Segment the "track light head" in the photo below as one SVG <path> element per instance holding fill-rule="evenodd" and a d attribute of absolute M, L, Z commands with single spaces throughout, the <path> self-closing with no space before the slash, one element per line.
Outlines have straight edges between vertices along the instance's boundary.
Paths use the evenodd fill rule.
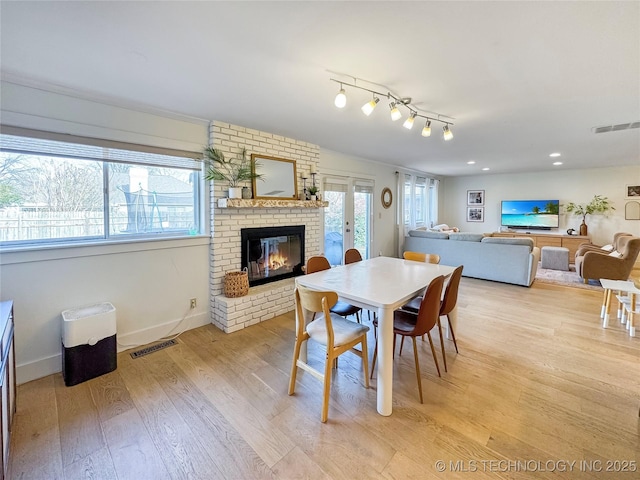
<path fill-rule="evenodd" d="M 405 122 L 404 121 L 403 127 L 407 129 L 412 129 L 414 122 L 415 118 L 417 114 L 416 112 L 411 112 L 410 116 L 409 116 Z"/>
<path fill-rule="evenodd" d="M 425 125 L 421 133 L 423 137 L 429 137 L 431 134 L 431 121 L 429 120 L 427 120 Z"/>
<path fill-rule="evenodd" d="M 344 108 L 346 105 L 346 97 L 344 87 L 343 89 L 341 84 L 341 88 L 339 92 L 336 96 L 334 102 L 335 106 L 338 108 Z"/>
<path fill-rule="evenodd" d="M 443 137 L 445 141 L 448 141 L 452 139 L 453 138 L 453 134 L 449 128 L 448 124 L 443 127 Z"/>
<path fill-rule="evenodd" d="M 376 106 L 379 101 L 378 97 L 374 96 L 372 100 L 364 104 L 361 108 L 364 114 L 368 116 L 372 113 Z"/>
<path fill-rule="evenodd" d="M 395 102 L 391 102 L 390 105 L 390 112 L 392 121 L 395 121 L 401 118 L 402 114 L 401 113 L 397 107 L 397 103 Z"/>

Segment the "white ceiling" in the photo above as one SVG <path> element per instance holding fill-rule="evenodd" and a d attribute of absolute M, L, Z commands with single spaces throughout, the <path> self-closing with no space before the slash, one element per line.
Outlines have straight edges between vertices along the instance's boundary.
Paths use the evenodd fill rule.
<path fill-rule="evenodd" d="M 495 173 L 640 164 L 640 129 L 593 134 L 592 127 L 640 121 L 640 1 L 574 2 L 54 2 L 0 2 L 2 74 L 51 84 L 138 105 L 144 105 L 205 119 L 220 120 L 313 143 L 330 150 L 441 175 L 475 175 L 488 166 Z M 410 132 L 390 120 L 386 98 L 368 118 L 359 109 L 371 97 L 368 93 L 347 88 L 348 106 L 341 111 L 332 104 L 339 87 L 329 78 L 353 79 L 363 86 L 411 97 L 417 108 L 454 117 L 454 140 L 444 143 L 438 123 L 431 138 L 421 138 L 422 120 Z M 562 152 L 563 167 L 551 167 L 550 152 Z"/>

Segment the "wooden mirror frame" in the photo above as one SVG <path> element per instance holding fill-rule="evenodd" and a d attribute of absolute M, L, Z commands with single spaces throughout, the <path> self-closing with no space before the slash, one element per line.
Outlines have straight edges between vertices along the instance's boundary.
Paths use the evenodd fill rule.
<path fill-rule="evenodd" d="M 257 199 L 275 199 L 296 200 L 298 196 L 297 191 L 297 184 L 296 161 L 287 159 L 258 154 L 251 154 L 251 166 L 253 171 L 261 175 L 259 179 L 252 179 L 253 196 Z"/>
<path fill-rule="evenodd" d="M 385 187 L 382 191 L 381 196 L 381 200 L 382 206 L 386 209 L 388 209 L 392 204 L 393 197 L 392 192 L 388 187 Z"/>

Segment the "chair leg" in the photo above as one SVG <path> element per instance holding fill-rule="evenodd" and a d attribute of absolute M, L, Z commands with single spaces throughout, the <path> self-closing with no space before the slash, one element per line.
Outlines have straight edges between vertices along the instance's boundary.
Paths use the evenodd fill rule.
<path fill-rule="evenodd" d="M 419 365 L 417 346 L 416 341 L 416 337 L 412 337 L 413 346 L 416 372 L 418 386 L 420 401 L 421 405 L 423 402 L 423 397 L 421 381 L 421 375 Z"/>
<path fill-rule="evenodd" d="M 293 362 L 291 371 L 289 387 L 288 394 L 291 395 L 294 393 L 297 373 L 297 361 L 299 357 L 302 341 L 298 341 L 296 338 L 296 343 L 294 349 Z"/>
<path fill-rule="evenodd" d="M 452 327 L 452 324 L 449 315 L 447 315 L 447 318 L 449 327 L 449 331 L 453 340 L 456 353 L 459 353 L 458 350 L 457 344 L 454 331 Z"/>
<path fill-rule="evenodd" d="M 377 349 L 378 341 L 376 337 L 373 357 L 372 360 L 370 378 L 372 379 L 375 370 L 375 366 L 377 357 Z"/>
<path fill-rule="evenodd" d="M 400 357 L 403 349 L 403 348 L 405 336 L 402 336 L 401 341 L 400 349 L 399 351 L 399 355 Z"/>
<path fill-rule="evenodd" d="M 432 338 L 429 332 L 427 332 L 427 337 L 428 337 L 432 352 L 433 357 L 437 370 L 439 377 L 441 377 L 441 374 L 435 351 L 434 345 L 432 341 Z"/>
<path fill-rule="evenodd" d="M 357 323 L 361 323 L 361 321 L 360 312 L 358 311 L 355 313 L 356 317 Z"/>
<path fill-rule="evenodd" d="M 323 397 L 321 420 L 322 424 L 326 422 L 328 417 L 328 411 L 330 391 L 331 375 L 331 371 L 334 358 L 331 357 L 329 353 L 327 353 L 325 364 L 324 380 Z"/>
<path fill-rule="evenodd" d="M 364 379 L 365 387 L 369 389 L 369 383 L 368 360 L 368 352 L 366 334 L 365 332 L 361 344 L 362 351 L 361 354 L 362 358 L 363 366 Z"/>
<path fill-rule="evenodd" d="M 447 372 L 446 354 L 445 353 L 444 340 L 441 323 L 440 318 L 441 317 L 438 317 L 437 322 L 437 326 L 438 328 L 441 345 L 441 349 L 443 358 L 444 368 L 445 372 Z"/>

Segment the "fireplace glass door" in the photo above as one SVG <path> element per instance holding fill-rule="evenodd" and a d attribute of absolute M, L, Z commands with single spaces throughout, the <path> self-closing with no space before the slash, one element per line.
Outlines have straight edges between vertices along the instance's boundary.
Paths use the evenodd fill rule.
<path fill-rule="evenodd" d="M 242 246 L 241 250 L 242 258 L 242 268 L 247 268 L 250 286 L 258 285 L 296 276 L 303 274 L 302 268 L 304 261 L 304 226 L 289 226 L 285 227 L 276 227 L 241 229 L 241 236 Z"/>

